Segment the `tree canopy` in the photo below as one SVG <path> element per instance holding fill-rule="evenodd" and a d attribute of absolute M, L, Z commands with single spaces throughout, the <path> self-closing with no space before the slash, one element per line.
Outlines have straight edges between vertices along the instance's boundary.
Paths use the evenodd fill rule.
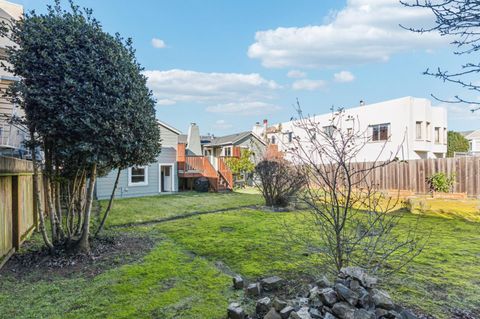
<path fill-rule="evenodd" d="M 146 78 L 141 74 L 142 68 L 136 60 L 131 40 L 124 40 L 119 34 L 111 35 L 103 31 L 101 24 L 93 18 L 91 9 L 82 10 L 71 2 L 69 10 L 62 9 L 58 0 L 53 6 L 49 6 L 46 14 L 26 13 L 24 18 L 2 28 L 3 35 L 9 37 L 17 45 L 7 48 L 8 69 L 21 79 L 9 88 L 9 96 L 24 109 L 26 125 L 45 153 L 44 173 L 54 191 L 47 193 L 50 214 L 56 217 L 51 228 L 59 230 L 57 234 L 52 233 L 55 242 L 65 226 L 69 235 L 80 234 L 81 250 L 89 251 L 88 242 L 90 210 L 94 184 L 97 173 L 103 174 L 115 168 L 125 168 L 135 164 L 142 165 L 153 161 L 160 151 L 160 134 L 155 116 L 154 101 L 151 93 L 146 86 Z M 80 221 L 75 229 L 68 224 L 62 225 L 61 204 L 55 210 L 55 202 L 66 197 L 59 195 L 61 191 L 78 197 L 77 201 L 69 198 L 64 204 L 72 209 L 66 216 L 70 223 L 75 211 Z M 74 202 L 81 203 L 75 210 L 72 206 Z M 85 186 L 88 178 L 89 186 Z"/>
<path fill-rule="evenodd" d="M 453 157 L 456 151 L 457 152 L 467 152 L 469 149 L 469 143 L 467 139 L 461 134 L 458 132 L 452 131 L 448 131 L 447 140 L 447 157 Z"/>

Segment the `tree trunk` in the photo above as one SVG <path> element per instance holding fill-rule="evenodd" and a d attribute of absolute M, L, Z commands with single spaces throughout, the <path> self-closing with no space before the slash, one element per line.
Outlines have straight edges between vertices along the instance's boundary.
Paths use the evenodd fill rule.
<path fill-rule="evenodd" d="M 31 150 L 32 155 L 33 173 L 33 179 L 34 191 L 33 195 L 37 210 L 36 214 L 37 213 L 39 217 L 39 226 L 45 245 L 52 251 L 54 247 L 53 246 L 48 236 L 45 225 L 44 212 L 41 201 L 41 194 L 39 182 L 40 182 L 39 177 L 38 163 L 37 163 L 35 151 L 34 134 L 32 131 L 30 134 L 32 143 Z"/>
<path fill-rule="evenodd" d="M 88 191 L 86 201 L 84 218 L 83 223 L 81 236 L 78 243 L 78 250 L 81 252 L 88 253 L 90 252 L 89 237 L 89 233 L 90 219 L 92 207 L 93 199 L 93 195 L 96 178 L 97 169 L 97 165 L 98 164 L 94 163 L 91 168 L 91 173 L 89 181 Z"/>
<path fill-rule="evenodd" d="M 115 191 L 116 191 L 118 185 L 119 179 L 121 173 L 121 169 L 119 167 L 118 169 L 115 181 L 113 188 L 108 205 L 103 217 L 103 218 L 95 234 L 95 237 L 97 237 L 100 232 L 103 228 L 106 220 L 111 209 L 115 195 Z"/>
<path fill-rule="evenodd" d="M 50 177 L 47 177 L 45 181 L 45 194 L 47 202 L 48 210 L 51 224 L 52 240 L 55 243 L 58 239 L 57 233 L 56 220 L 54 208 L 52 198 L 51 184 Z"/>

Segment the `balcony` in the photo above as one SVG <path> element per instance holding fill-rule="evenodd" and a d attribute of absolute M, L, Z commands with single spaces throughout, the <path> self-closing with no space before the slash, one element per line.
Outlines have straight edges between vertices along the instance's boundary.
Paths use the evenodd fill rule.
<path fill-rule="evenodd" d="M 25 133 L 21 130 L 13 125 L 10 124 L 0 123 L 0 148 L 5 149 L 24 149 L 23 143 L 25 140 Z"/>

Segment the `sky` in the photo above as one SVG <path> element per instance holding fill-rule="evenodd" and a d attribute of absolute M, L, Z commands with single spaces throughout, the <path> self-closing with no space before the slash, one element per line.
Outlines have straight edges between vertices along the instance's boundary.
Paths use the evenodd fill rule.
<path fill-rule="evenodd" d="M 75 0 L 76 5 L 93 9 L 94 15 L 102 24 L 105 31 L 132 38 L 138 59 L 145 69 L 149 87 L 157 100 L 157 118 L 185 132 L 191 122 L 198 123 L 202 134 L 212 133 L 218 136 L 248 130 L 256 123 L 268 118 L 269 124 L 287 121 L 296 114 L 294 106 L 298 99 L 304 114 L 325 114 L 333 107 L 356 107 L 361 99 L 367 104 L 408 96 L 429 98 L 432 104 L 448 108 L 449 129 L 461 131 L 479 128 L 480 113 L 471 114 L 469 105 L 443 103 L 433 98 L 432 94 L 446 101 L 458 94 L 476 101 L 478 97 L 460 87 L 422 74 L 427 68 L 457 70 L 466 58 L 454 54 L 450 40 L 433 33 L 416 34 L 399 26 L 425 27 L 432 24 L 433 16 L 429 11 L 404 7 L 395 0 L 263 0 L 239 0 L 235 1 L 215 0 Z M 11 0 L 23 5 L 26 11 L 44 12 L 50 0 Z"/>

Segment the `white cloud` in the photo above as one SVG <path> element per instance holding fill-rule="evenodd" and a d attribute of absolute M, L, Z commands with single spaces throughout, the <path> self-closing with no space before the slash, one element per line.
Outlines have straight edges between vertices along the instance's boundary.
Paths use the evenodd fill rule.
<path fill-rule="evenodd" d="M 228 129 L 233 127 L 233 125 L 229 123 L 222 119 L 221 120 L 217 120 L 214 125 L 214 128 L 221 130 L 223 130 Z"/>
<path fill-rule="evenodd" d="M 298 70 L 290 70 L 287 74 L 288 77 L 293 78 L 301 78 L 306 77 L 306 73 Z"/>
<path fill-rule="evenodd" d="M 343 83 L 350 82 L 354 81 L 355 77 L 351 72 L 347 71 L 341 71 L 339 72 L 334 74 L 334 81 L 337 82 Z"/>
<path fill-rule="evenodd" d="M 264 100 L 273 98 L 275 92 L 280 86 L 274 81 L 268 80 L 256 73 L 247 74 L 235 73 L 209 73 L 175 69 L 165 71 L 155 70 L 145 71 L 144 73 L 147 78 L 147 85 L 153 91 L 154 95 L 161 105 L 183 102 L 217 103 L 221 104 L 235 102 L 251 102 Z"/>
<path fill-rule="evenodd" d="M 176 104 L 176 101 L 169 99 L 159 99 L 161 100 L 157 100 L 157 104 L 160 105 L 165 105 L 163 106 L 170 105 Z"/>
<path fill-rule="evenodd" d="M 243 115 L 260 115 L 272 113 L 280 109 L 280 107 L 276 105 L 268 103 L 255 101 L 256 102 L 245 102 L 235 103 L 235 102 L 223 104 L 219 104 L 212 106 L 207 107 L 206 111 L 213 113 L 233 113 Z"/>
<path fill-rule="evenodd" d="M 322 80 L 314 80 L 302 79 L 304 80 L 299 80 L 295 81 L 292 85 L 293 90 L 307 90 L 311 91 L 323 88 L 326 84 L 326 82 Z"/>
<path fill-rule="evenodd" d="M 166 43 L 162 40 L 157 38 L 153 38 L 151 41 L 152 46 L 155 48 L 164 48 L 166 47 Z"/>
<path fill-rule="evenodd" d="M 264 31 L 258 31 L 255 36 L 255 42 L 248 48 L 248 54 L 250 58 L 260 59 L 265 67 L 273 68 L 294 67 L 308 67 L 312 68 L 333 67 L 387 61 L 393 54 L 414 50 L 429 50 L 434 49 L 448 42 L 448 39 L 442 38 L 436 33 L 417 34 L 403 29 L 398 24 L 416 27 L 428 26 L 435 20 L 429 9 L 408 8 L 401 5 L 398 0 L 348 0 L 346 7 L 339 11 L 330 13 L 327 22 L 321 25 L 310 25 L 302 27 L 281 27 Z"/>

